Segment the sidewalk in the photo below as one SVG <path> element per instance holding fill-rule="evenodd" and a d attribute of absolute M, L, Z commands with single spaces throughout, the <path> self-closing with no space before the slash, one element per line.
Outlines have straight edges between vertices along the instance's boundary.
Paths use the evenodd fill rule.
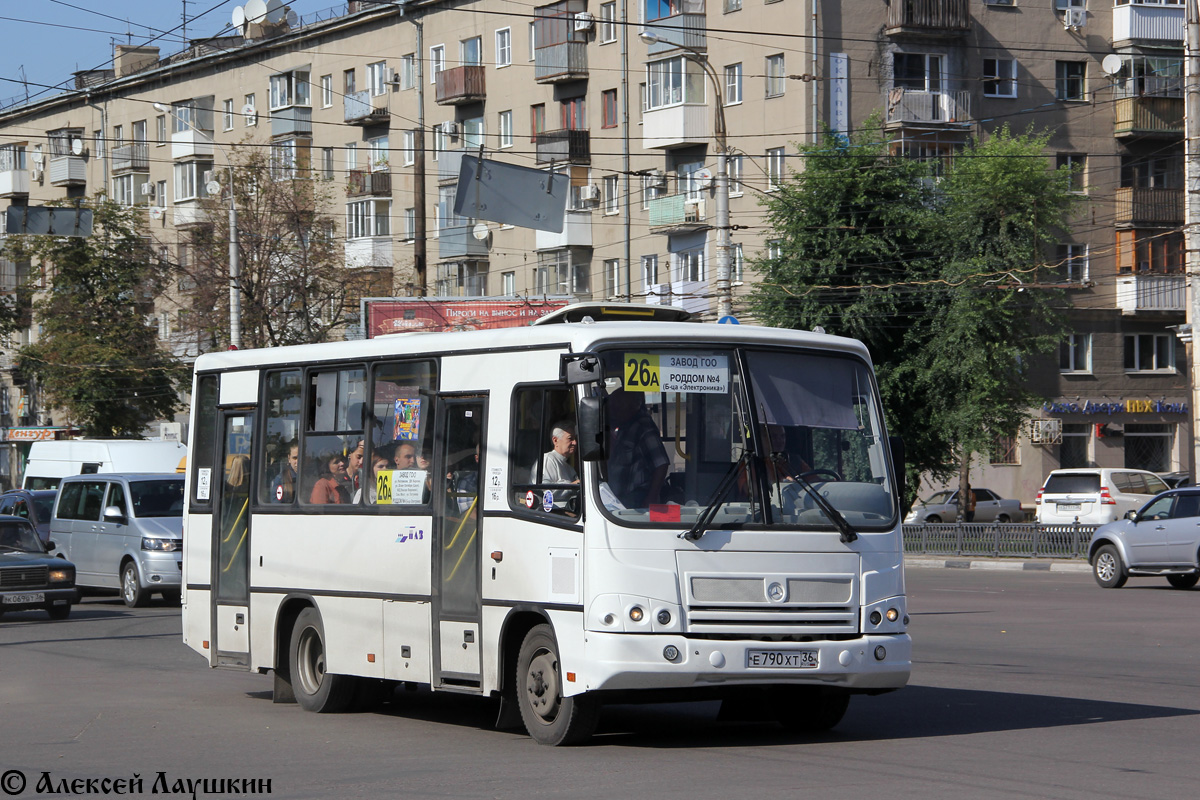
<path fill-rule="evenodd" d="M 1092 566 L 1083 560 L 1053 559 L 977 558 L 946 556 L 921 556 L 909 557 L 904 558 L 905 568 L 935 568 L 992 570 L 1092 573 Z"/>

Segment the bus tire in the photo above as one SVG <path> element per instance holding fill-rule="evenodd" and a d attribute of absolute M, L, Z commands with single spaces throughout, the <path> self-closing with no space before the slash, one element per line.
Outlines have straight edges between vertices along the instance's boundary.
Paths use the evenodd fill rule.
<path fill-rule="evenodd" d="M 143 607 L 148 603 L 150 593 L 141 586 L 137 567 L 133 560 L 126 562 L 121 571 L 121 592 L 123 601 L 128 607 L 135 608 Z"/>
<path fill-rule="evenodd" d="M 595 729 L 599 714 L 599 705 L 595 698 L 587 693 L 563 698 L 561 688 L 562 684 L 557 645 L 550 624 L 541 624 L 532 628 L 525 636 L 518 655 L 515 685 L 517 701 L 525 727 L 532 738 L 540 744 L 556 746 L 580 743 L 589 738 Z"/>
<path fill-rule="evenodd" d="M 297 617 L 290 641 L 290 672 L 296 701 L 305 710 L 320 713 L 336 713 L 346 710 L 354 698 L 354 679 L 349 676 L 326 673 L 326 643 L 321 616 L 314 607 L 305 607 Z"/>
<path fill-rule="evenodd" d="M 847 690 L 828 687 L 788 687 L 778 692 L 776 698 L 777 719 L 784 728 L 793 733 L 807 734 L 824 732 L 836 726 L 843 718 L 848 708 L 850 695 Z"/>

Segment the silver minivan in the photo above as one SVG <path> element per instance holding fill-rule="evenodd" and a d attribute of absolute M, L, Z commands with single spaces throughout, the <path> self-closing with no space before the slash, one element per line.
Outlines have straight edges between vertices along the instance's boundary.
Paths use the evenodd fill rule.
<path fill-rule="evenodd" d="M 133 607 L 145 605 L 152 593 L 160 593 L 166 601 L 178 603 L 181 596 L 183 492 L 184 475 L 159 473 L 135 474 L 94 474 L 65 477 L 61 483 L 51 523 L 50 537 L 57 545 L 56 553 L 76 564 L 76 585 L 82 588 L 118 589 L 127 605 Z"/>

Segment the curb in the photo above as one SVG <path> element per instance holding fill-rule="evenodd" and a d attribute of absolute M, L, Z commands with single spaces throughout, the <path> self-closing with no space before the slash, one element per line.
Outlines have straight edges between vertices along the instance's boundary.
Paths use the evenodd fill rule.
<path fill-rule="evenodd" d="M 990 559 L 938 558 L 921 557 L 916 559 L 906 557 L 904 563 L 906 567 L 987 570 L 1046 572 L 1091 573 L 1092 567 L 1087 562 L 1079 560 L 1056 560 L 1050 559 L 1028 560 Z"/>

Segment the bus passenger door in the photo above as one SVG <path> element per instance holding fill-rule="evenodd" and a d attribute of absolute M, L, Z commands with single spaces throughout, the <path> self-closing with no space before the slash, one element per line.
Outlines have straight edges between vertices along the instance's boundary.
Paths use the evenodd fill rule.
<path fill-rule="evenodd" d="M 249 502 L 250 498 L 250 458 L 255 412 L 251 410 L 222 410 L 220 417 L 220 437 L 216 451 L 218 469 L 213 477 L 214 519 L 212 552 L 216 554 L 213 579 L 213 646 L 215 655 L 214 666 L 249 666 L 249 564 L 250 530 Z"/>
<path fill-rule="evenodd" d="M 435 461 L 433 511 L 434 516 L 433 569 L 434 579 L 433 686 L 445 689 L 478 689 L 481 685 L 481 593 L 480 582 L 481 488 L 486 450 L 486 397 L 441 397 L 436 417 L 438 457 Z"/>

